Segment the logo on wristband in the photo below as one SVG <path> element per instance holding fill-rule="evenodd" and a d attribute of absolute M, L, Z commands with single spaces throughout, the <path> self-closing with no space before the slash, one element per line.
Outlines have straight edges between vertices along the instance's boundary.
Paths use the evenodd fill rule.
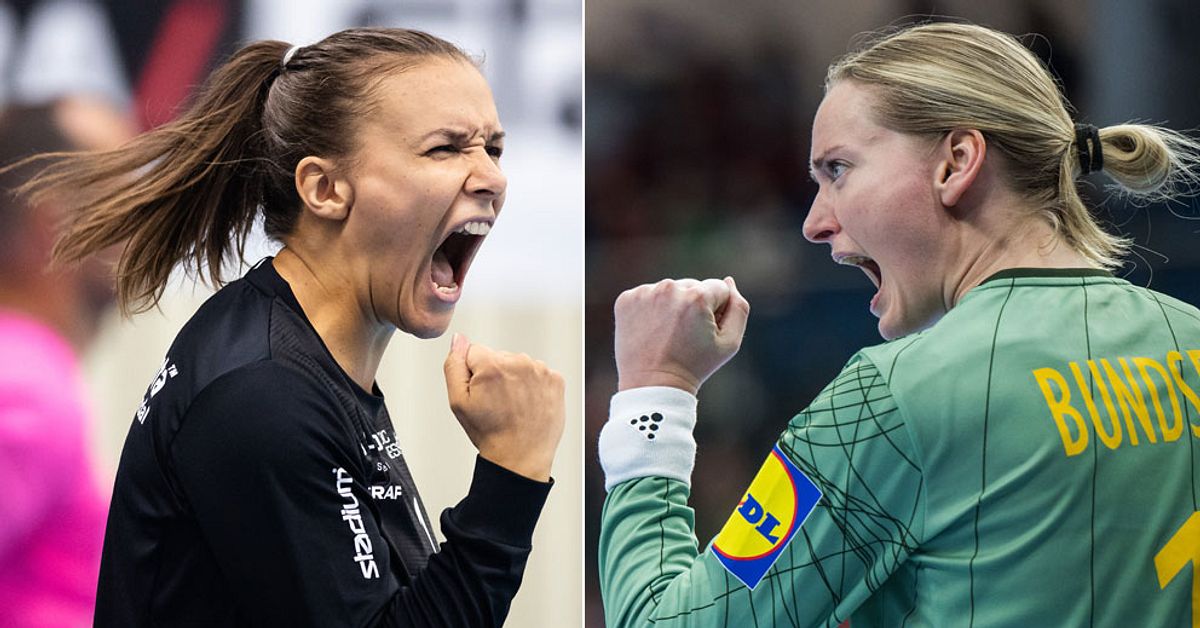
<path fill-rule="evenodd" d="M 820 491 L 782 452 L 777 445 L 758 472 L 744 496 L 712 544 L 715 557 L 732 575 L 751 589 L 755 588 L 783 552 L 821 497 Z"/>
<path fill-rule="evenodd" d="M 662 414 L 658 412 L 654 412 L 649 414 L 644 414 L 639 417 L 630 420 L 630 426 L 636 426 L 641 433 L 649 440 L 654 440 L 664 418 Z"/>

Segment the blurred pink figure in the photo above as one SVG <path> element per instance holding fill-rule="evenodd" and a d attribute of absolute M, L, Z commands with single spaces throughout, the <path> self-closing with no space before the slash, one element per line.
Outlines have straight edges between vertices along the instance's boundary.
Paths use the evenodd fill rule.
<path fill-rule="evenodd" d="M 85 440 L 88 423 L 75 352 L 56 330 L 33 318 L 10 310 L 0 310 L 0 490 L 5 495 L 0 510 L 0 611 L 6 626 L 87 626 L 91 621 L 107 505 L 93 476 Z"/>
<path fill-rule="evenodd" d="M 33 171 L 25 166 L 0 175 L 0 337 L 0 502 L 0 623 L 7 628 L 91 626 L 108 498 L 96 479 L 87 444 L 90 422 L 78 364 L 78 352 L 92 336 L 100 315 L 112 302 L 112 279 L 101 260 L 66 268 L 46 268 L 61 213 L 52 206 L 27 206 L 10 193 Z M 13 107 L 0 114 L 0 166 L 37 152 L 109 147 L 129 136 L 131 125 L 102 104 L 75 99 L 39 107 Z"/>

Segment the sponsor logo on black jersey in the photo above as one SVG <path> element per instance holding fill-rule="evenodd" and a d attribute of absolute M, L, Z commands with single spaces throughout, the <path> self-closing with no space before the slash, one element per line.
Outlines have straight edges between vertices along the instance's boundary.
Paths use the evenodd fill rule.
<path fill-rule="evenodd" d="M 340 467 L 335 469 L 337 493 L 346 501 L 340 512 L 342 520 L 346 521 L 353 535 L 354 561 L 359 564 L 363 579 L 373 579 L 379 577 L 379 569 L 374 559 L 372 541 L 366 531 L 364 522 L 360 511 L 358 498 L 354 494 L 352 490 L 353 479 L 346 470 Z"/>
<path fill-rule="evenodd" d="M 394 431 L 388 429 L 384 429 L 372 434 L 373 443 L 366 446 L 364 450 L 369 449 L 386 453 L 389 459 L 393 460 L 400 457 L 402 454 L 401 448 L 395 439 Z"/>
<path fill-rule="evenodd" d="M 144 423 L 149 411 L 149 404 L 152 399 L 165 385 L 168 379 L 176 377 L 178 373 L 176 366 L 170 363 L 170 359 L 168 355 L 164 360 L 154 379 L 149 386 L 142 402 L 137 411 L 136 416 L 139 423 Z"/>

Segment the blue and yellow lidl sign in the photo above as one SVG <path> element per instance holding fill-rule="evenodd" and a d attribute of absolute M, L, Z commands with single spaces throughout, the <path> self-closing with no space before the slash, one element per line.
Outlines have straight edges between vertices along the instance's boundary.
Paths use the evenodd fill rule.
<path fill-rule="evenodd" d="M 755 477 L 745 495 L 712 544 L 715 557 L 731 574 L 751 589 L 755 588 L 770 567 L 774 564 L 822 496 L 820 491 L 781 451 L 777 445 Z"/>

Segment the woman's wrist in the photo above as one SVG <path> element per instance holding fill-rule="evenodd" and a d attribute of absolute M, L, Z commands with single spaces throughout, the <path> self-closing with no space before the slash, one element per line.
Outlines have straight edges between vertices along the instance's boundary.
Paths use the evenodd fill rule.
<path fill-rule="evenodd" d="M 499 445 L 480 446 L 479 455 L 488 461 L 507 470 L 526 478 L 540 482 L 546 482 L 550 481 L 550 475 L 553 459 L 553 454 L 548 456 L 531 453 L 527 447 Z"/>

